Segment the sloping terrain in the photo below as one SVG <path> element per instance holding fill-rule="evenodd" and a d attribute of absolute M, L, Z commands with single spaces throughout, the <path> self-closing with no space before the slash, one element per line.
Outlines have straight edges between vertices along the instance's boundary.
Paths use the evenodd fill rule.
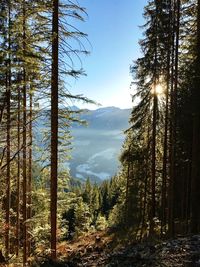
<path fill-rule="evenodd" d="M 62 263 L 52 263 L 48 261 L 40 266 L 47 267 L 60 266 L 77 267 L 81 266 L 94 267 L 98 266 L 105 267 L 150 267 L 148 266 L 157 267 L 165 266 L 170 267 L 196 267 L 200 266 L 200 235 L 193 236 L 181 237 L 176 239 L 164 241 L 157 241 L 151 242 L 147 241 L 142 243 L 136 243 L 130 240 L 124 243 L 113 234 L 109 234 L 105 232 L 98 232 L 93 234 L 87 235 L 73 242 L 61 244 L 59 248 L 59 255 L 62 259 Z"/>

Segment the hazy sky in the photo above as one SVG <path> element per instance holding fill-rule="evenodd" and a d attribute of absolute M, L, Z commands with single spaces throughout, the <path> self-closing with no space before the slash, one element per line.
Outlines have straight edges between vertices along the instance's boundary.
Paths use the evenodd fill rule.
<path fill-rule="evenodd" d="M 148 0 L 79 0 L 79 3 L 86 8 L 88 15 L 85 22 L 77 25 L 80 30 L 88 34 L 88 38 L 92 46 L 93 47 L 87 46 L 92 53 L 87 57 L 82 57 L 83 67 L 87 73 L 87 77 L 82 77 L 78 80 L 72 83 L 71 92 L 75 94 L 82 94 L 102 104 L 103 107 L 108 106 L 116 106 L 122 108 L 128 108 L 132 106 L 130 93 L 131 95 L 132 91 L 130 88 L 131 77 L 129 73 L 129 69 L 132 62 L 134 60 L 140 55 L 140 49 L 138 43 L 139 40 L 142 36 L 142 30 L 137 27 L 144 23 L 143 15 L 143 9 Z M 88 105 L 83 107 L 91 108 L 92 106 Z"/>

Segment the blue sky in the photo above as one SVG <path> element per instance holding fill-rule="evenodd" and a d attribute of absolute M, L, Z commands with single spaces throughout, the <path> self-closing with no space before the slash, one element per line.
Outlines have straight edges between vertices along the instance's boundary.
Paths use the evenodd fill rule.
<path fill-rule="evenodd" d="M 132 106 L 130 94 L 134 92 L 130 88 L 131 77 L 129 73 L 129 69 L 132 61 L 138 58 L 140 54 L 140 49 L 138 43 L 139 39 L 142 38 L 142 30 L 137 26 L 144 24 L 143 13 L 143 9 L 147 2 L 147 0 L 79 0 L 80 5 L 86 8 L 88 15 L 88 17 L 84 23 L 78 23 L 76 26 L 82 31 L 88 34 L 88 38 L 92 46 L 86 45 L 91 53 L 88 57 L 82 57 L 83 67 L 88 76 L 82 77 L 71 84 L 71 92 L 74 94 L 82 94 L 102 104 L 103 107 L 108 106 L 116 106 L 122 108 L 129 108 Z M 81 107 L 96 108 L 95 106 L 85 105 Z"/>

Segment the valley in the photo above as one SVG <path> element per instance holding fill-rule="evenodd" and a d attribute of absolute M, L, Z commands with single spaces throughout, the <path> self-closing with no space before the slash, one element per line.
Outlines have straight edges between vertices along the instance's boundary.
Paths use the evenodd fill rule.
<path fill-rule="evenodd" d="M 81 115 L 81 119 L 88 121 L 88 126 L 80 125 L 74 125 L 71 130 L 73 138 L 72 143 L 72 158 L 69 162 L 69 167 L 72 177 L 78 178 L 85 181 L 89 177 L 93 181 L 98 182 L 111 177 L 117 173 L 119 165 L 120 164 L 118 159 L 120 154 L 121 148 L 125 138 L 123 131 L 128 128 L 128 120 L 130 113 L 130 109 L 108 108 L 102 108 L 92 111 L 87 111 Z"/>

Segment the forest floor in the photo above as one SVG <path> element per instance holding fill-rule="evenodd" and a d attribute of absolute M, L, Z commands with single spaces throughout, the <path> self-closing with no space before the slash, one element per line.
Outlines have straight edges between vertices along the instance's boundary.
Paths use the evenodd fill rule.
<path fill-rule="evenodd" d="M 42 263 L 42 257 L 38 257 L 31 267 L 99 267 L 97 266 L 106 267 L 167 267 L 200 267 L 200 235 L 181 236 L 174 239 L 164 240 L 159 239 L 152 241 L 148 240 L 141 242 L 135 242 L 131 233 L 127 234 L 117 232 L 105 231 L 98 231 L 100 232 L 91 233 L 83 236 L 73 241 L 67 242 L 63 242 L 58 245 L 58 257 L 60 261 L 55 263 L 48 260 Z M 19 264 L 9 264 L 11 265 L 3 264 L 1 266 L 17 267 L 22 266 Z"/>
<path fill-rule="evenodd" d="M 81 266 L 92 267 L 98 266 L 107 267 L 135 267 L 150 266 L 155 267 L 159 266 L 176 267 L 182 266 L 187 267 L 196 267 L 200 266 L 200 235 L 179 237 L 178 238 L 165 241 L 160 240 L 152 241 L 147 241 L 140 243 L 133 242 L 131 236 L 122 242 L 121 236 L 105 232 L 96 232 L 98 233 L 89 234 L 76 240 L 76 241 L 60 244 L 58 249 L 60 258 L 62 259 L 62 263 L 58 264 L 47 262 L 41 265 L 44 267 L 64 266 L 69 267 L 77 267 Z"/>

